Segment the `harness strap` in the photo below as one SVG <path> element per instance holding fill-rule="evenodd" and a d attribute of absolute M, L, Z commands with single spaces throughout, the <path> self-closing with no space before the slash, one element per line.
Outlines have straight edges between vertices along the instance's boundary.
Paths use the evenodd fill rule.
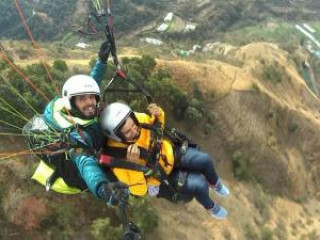
<path fill-rule="evenodd" d="M 126 158 L 127 154 L 127 147 L 117 147 L 105 146 L 103 152 L 108 155 L 111 155 L 112 157 L 121 158 Z M 140 153 L 140 158 L 148 162 L 149 157 L 149 153 L 147 149 L 142 147 L 140 147 L 138 146 Z"/>
<path fill-rule="evenodd" d="M 141 164 L 135 163 L 124 159 L 116 158 L 106 154 L 101 154 L 99 159 L 99 163 L 103 165 L 107 165 L 109 167 L 114 167 L 126 169 L 134 170 L 146 173 L 150 170 L 148 167 Z"/>
<path fill-rule="evenodd" d="M 107 165 L 111 167 L 116 167 L 126 169 L 135 170 L 139 171 L 144 172 L 145 176 L 151 176 L 156 178 L 161 181 L 165 180 L 167 185 L 168 181 L 169 183 L 167 175 L 162 167 L 159 162 L 153 163 L 149 160 L 150 158 L 150 154 L 146 148 L 138 147 L 140 151 L 140 158 L 145 160 L 147 162 L 147 166 L 129 161 L 125 159 L 127 154 L 127 147 L 114 147 L 106 146 L 103 153 L 100 156 L 99 162 L 102 164 Z"/>
<path fill-rule="evenodd" d="M 113 167 L 125 169 L 134 170 L 142 172 L 147 176 L 151 176 L 156 178 L 167 185 L 170 191 L 174 193 L 178 192 L 170 182 L 168 177 L 166 173 L 158 161 L 156 164 L 150 164 L 148 161 L 147 166 L 129 161 L 124 159 L 118 158 L 119 157 L 125 153 L 126 155 L 126 148 L 112 147 L 106 147 L 108 148 L 104 150 L 112 150 L 112 154 L 113 156 L 108 155 L 105 153 L 101 154 L 99 159 L 99 163 L 103 165 L 107 165 L 109 167 Z M 151 169 L 151 174 L 150 172 Z"/>
<path fill-rule="evenodd" d="M 184 142 L 187 141 L 190 143 L 191 141 L 185 135 L 180 132 L 175 128 L 166 128 L 162 127 L 160 123 L 157 121 L 154 125 L 150 124 L 142 123 L 140 124 L 142 128 L 147 129 L 153 132 L 156 136 L 157 137 L 158 136 L 162 138 L 164 137 L 171 141 L 172 143 L 176 145 L 180 145 Z"/>

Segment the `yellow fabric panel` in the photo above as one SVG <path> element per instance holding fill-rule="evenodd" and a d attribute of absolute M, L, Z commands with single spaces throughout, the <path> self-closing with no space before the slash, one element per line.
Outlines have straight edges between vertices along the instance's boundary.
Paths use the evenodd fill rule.
<path fill-rule="evenodd" d="M 135 112 L 134 114 L 136 117 L 139 123 L 143 123 L 152 124 L 154 123 L 155 117 L 153 116 L 149 116 L 148 114 L 144 113 L 139 113 Z"/>
<path fill-rule="evenodd" d="M 161 109 L 163 108 L 158 108 L 160 109 L 160 113 L 158 117 L 157 117 L 163 127 L 165 124 L 165 114 L 163 110 Z"/>
<path fill-rule="evenodd" d="M 166 162 L 161 155 L 160 160 L 160 164 L 163 168 L 167 175 L 168 175 L 172 172 L 174 164 L 174 155 L 172 146 L 170 142 L 166 140 L 164 140 L 162 141 L 161 150 L 161 154 L 166 156 Z M 157 186 L 161 184 L 159 180 L 155 179 L 156 178 L 149 177 L 147 180 L 147 184 L 150 185 Z"/>
<path fill-rule="evenodd" d="M 113 171 L 116 176 L 118 180 L 128 185 L 129 187 L 130 193 L 137 196 L 144 196 L 147 192 L 147 190 L 146 181 L 143 173 L 141 172 L 131 170 L 116 168 L 114 168 Z"/>
<path fill-rule="evenodd" d="M 35 180 L 44 186 L 46 186 L 47 179 L 53 174 L 54 170 L 43 161 L 40 161 L 40 162 L 31 179 Z M 68 186 L 64 181 L 62 178 L 58 178 L 51 187 L 50 189 L 51 189 L 57 192 L 65 194 L 77 194 L 82 192 L 80 189 L 73 187 Z"/>
<path fill-rule="evenodd" d="M 60 176 L 54 183 L 51 187 L 50 189 L 55 190 L 53 191 L 65 194 L 77 194 L 82 193 L 82 190 L 77 188 L 68 186 Z"/>
<path fill-rule="evenodd" d="M 140 137 L 139 138 L 135 143 L 135 145 L 136 145 L 143 148 L 148 149 L 149 149 L 149 147 L 151 139 L 151 131 L 145 129 L 141 129 Z"/>
<path fill-rule="evenodd" d="M 167 140 L 163 140 L 161 146 L 161 155 L 165 155 L 166 160 L 165 158 L 164 160 L 162 156 L 160 158 L 160 163 L 167 175 L 168 175 L 172 172 L 174 164 L 174 155 L 173 148 L 172 144 L 168 141 Z"/>
<path fill-rule="evenodd" d="M 147 185 L 158 186 L 162 183 L 161 182 L 155 178 L 151 177 L 147 178 Z"/>
<path fill-rule="evenodd" d="M 156 119 L 154 115 L 151 116 L 145 113 L 138 113 L 136 112 L 134 113 L 138 121 L 138 122 L 142 123 L 153 124 L 155 120 Z M 165 123 L 165 115 L 164 111 L 160 108 L 159 107 L 160 112 L 159 116 L 157 118 L 161 124 L 163 127 Z"/>

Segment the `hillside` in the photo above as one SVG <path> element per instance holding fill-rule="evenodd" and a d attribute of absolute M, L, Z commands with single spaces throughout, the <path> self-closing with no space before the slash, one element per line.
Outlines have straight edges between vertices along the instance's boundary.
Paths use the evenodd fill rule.
<path fill-rule="evenodd" d="M 316 177 L 317 165 L 313 163 L 319 153 L 317 133 L 314 129 L 319 129 L 319 99 L 309 91 L 296 69 L 296 65 L 290 60 L 290 56 L 275 45 L 266 43 L 253 43 L 242 47 L 231 50 L 226 54 L 243 61 L 241 67 L 212 60 L 204 64 L 199 64 L 180 61 L 175 61 L 165 64 L 176 77 L 178 83 L 184 86 L 187 90 L 191 88 L 184 84 L 196 81 L 204 92 L 214 92 L 214 98 L 209 100 L 208 104 L 212 107 L 212 111 L 217 119 L 215 137 L 217 133 L 225 146 L 232 152 L 239 150 L 244 153 L 244 159 L 259 154 L 259 158 L 255 157 L 252 163 L 259 181 L 265 183 L 267 187 L 278 193 L 283 193 L 289 196 L 307 194 L 307 190 L 314 194 L 319 190 L 312 181 Z M 263 79 L 265 70 L 270 71 L 277 70 L 278 82 L 274 79 Z M 273 180 L 261 173 L 269 171 L 274 173 L 279 172 Z M 311 174 L 310 178 L 303 181 L 294 178 L 299 175 L 297 171 L 304 176 Z M 290 162 L 296 162 L 295 158 L 300 159 L 299 166 L 291 167 Z M 306 184 L 310 189 L 305 189 Z"/>
<path fill-rule="evenodd" d="M 207 109 L 214 115 L 214 128 L 211 135 L 204 135 L 200 125 L 190 130 L 179 123 L 178 124 L 201 145 L 202 149 L 210 153 L 214 158 L 217 169 L 220 175 L 230 188 L 232 195 L 227 199 L 220 199 L 213 192 L 211 196 L 228 209 L 230 215 L 226 221 L 215 221 L 194 201 L 185 205 L 175 205 L 161 199 L 152 199 L 152 204 L 159 217 L 159 227 L 152 233 L 146 239 L 217 239 L 221 240 L 228 239 L 290 239 L 294 240 L 319 238 L 320 233 L 319 156 L 320 103 L 318 98 L 309 90 L 298 72 L 298 68 L 290 55 L 274 44 L 261 42 L 238 47 L 223 45 L 215 48 L 200 62 L 196 55 L 188 60 L 168 60 L 158 59 L 157 68 L 166 69 L 172 74 L 177 85 L 190 94 L 195 81 L 205 97 Z M 110 210 L 99 211 L 99 203 L 89 196 L 63 196 L 50 193 L 44 194 L 44 189 L 29 180 L 36 159 L 17 159 L 4 161 L 0 173 L 0 197 L 2 205 L 0 223 L 5 230 L 0 232 L 0 239 L 41 239 L 60 239 L 64 233 L 67 239 L 92 239 L 89 226 L 95 218 L 115 214 Z M 0 140 L 1 153 L 9 152 L 25 146 L 14 138 L 6 138 L 5 142 Z M 77 221 L 72 221 L 75 207 L 70 208 L 71 204 L 77 204 Z M 221 60 L 216 59 L 218 53 Z"/>
<path fill-rule="evenodd" d="M 221 204 L 226 206 L 230 211 L 230 217 L 227 221 L 221 222 L 212 221 L 208 215 L 194 202 L 185 207 L 181 205 L 172 212 L 173 205 L 168 205 L 162 201 L 157 201 L 156 205 L 159 212 L 164 211 L 160 225 L 161 239 L 168 239 L 170 235 L 175 237 L 171 239 L 272 239 L 266 237 L 268 230 L 275 239 L 311 239 L 311 236 L 319 236 L 320 207 L 319 178 L 320 141 L 319 137 L 320 121 L 319 117 L 320 101 L 307 88 L 297 71 L 294 63 L 290 60 L 290 56 L 275 45 L 266 43 L 253 43 L 242 47 L 233 49 L 225 54 L 244 61 L 241 67 L 212 60 L 204 64 L 182 61 L 160 61 L 160 67 L 168 67 L 176 78 L 177 83 L 188 91 L 192 82 L 196 81 L 204 92 L 214 92 L 214 98 L 208 100 L 208 104 L 215 116 L 215 129 L 210 138 L 198 134 L 197 138 L 203 148 L 215 157 L 218 168 L 230 187 L 233 194 L 229 200 L 218 199 Z M 232 163 L 237 152 L 241 152 L 241 158 L 250 177 L 249 182 L 237 181 L 232 173 Z M 282 74 L 280 82 L 264 79 L 257 72 L 264 68 L 267 62 L 275 64 Z"/>

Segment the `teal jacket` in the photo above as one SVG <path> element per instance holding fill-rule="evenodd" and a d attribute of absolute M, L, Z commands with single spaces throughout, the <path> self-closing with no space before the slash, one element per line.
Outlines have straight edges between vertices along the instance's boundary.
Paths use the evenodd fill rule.
<path fill-rule="evenodd" d="M 94 153 L 95 151 L 99 151 L 103 143 L 103 138 L 97 118 L 86 120 L 79 119 L 75 121 L 80 129 L 80 131 L 75 128 L 73 123 L 70 122 L 70 127 L 60 126 L 62 125 L 55 117 L 57 113 L 68 118 L 68 116 L 63 107 L 59 106 L 61 98 L 54 98 L 47 106 L 43 116 L 48 125 L 49 125 L 57 131 L 62 132 L 69 131 L 68 136 L 69 136 L 68 141 L 77 148 L 70 149 L 68 155 L 76 166 L 79 172 L 79 174 L 85 182 L 89 190 L 95 195 L 99 197 L 100 187 L 103 183 L 109 182 L 104 171 L 101 168 Z M 102 80 L 106 70 L 106 64 L 104 64 L 98 60 L 92 70 L 90 75 L 95 79 L 99 86 L 100 86 Z"/>

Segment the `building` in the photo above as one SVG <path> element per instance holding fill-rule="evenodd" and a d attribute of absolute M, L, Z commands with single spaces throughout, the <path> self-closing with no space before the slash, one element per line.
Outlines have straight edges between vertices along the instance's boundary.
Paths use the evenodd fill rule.
<path fill-rule="evenodd" d="M 165 22 L 171 22 L 173 19 L 174 14 L 171 12 L 169 12 L 164 19 Z"/>

